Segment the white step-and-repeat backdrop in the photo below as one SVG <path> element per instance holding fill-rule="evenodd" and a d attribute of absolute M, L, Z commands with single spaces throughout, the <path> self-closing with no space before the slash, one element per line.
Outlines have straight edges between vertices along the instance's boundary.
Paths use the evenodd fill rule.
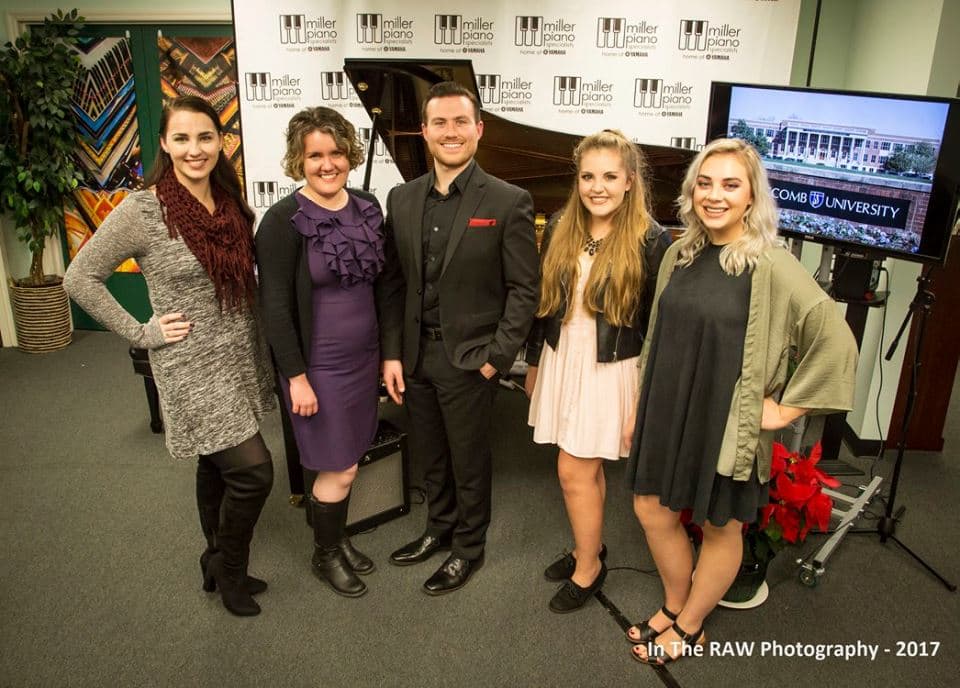
<path fill-rule="evenodd" d="M 342 71 L 344 58 L 472 59 L 484 110 L 521 123 L 581 135 L 606 127 L 618 127 L 638 142 L 694 148 L 703 145 L 711 80 L 788 84 L 801 0 L 643 0 L 591 3 L 549 0 L 524 6 L 509 2 L 445 2 L 440 9 L 428 2 L 281 0 L 276 3 L 234 2 L 234 9 L 247 196 L 259 212 L 295 189 L 296 184 L 282 174 L 280 162 L 285 147 L 283 133 L 290 117 L 302 107 L 322 105 L 341 111 L 368 141 L 371 121 Z M 375 156 L 371 188 L 384 202 L 387 190 L 403 180 L 381 144 Z M 362 185 L 362 168 L 352 173 L 351 186 Z"/>

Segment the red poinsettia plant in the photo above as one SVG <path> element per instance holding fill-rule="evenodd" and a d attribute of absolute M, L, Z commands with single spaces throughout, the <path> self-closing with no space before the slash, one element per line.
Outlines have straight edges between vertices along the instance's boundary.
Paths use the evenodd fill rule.
<path fill-rule="evenodd" d="M 755 560 L 769 560 L 788 544 L 796 544 L 804 541 L 808 533 L 815 527 L 823 533 L 828 529 L 833 505 L 833 499 L 822 491 L 824 487 L 838 488 L 840 482 L 817 468 L 822 453 L 819 441 L 806 457 L 798 452 L 791 452 L 781 443 L 773 443 L 768 504 L 760 508 L 757 520 L 744 526 L 744 537 Z M 682 512 L 681 519 L 694 539 L 699 542 L 702 537 L 698 527 L 690 522 L 690 511 Z"/>

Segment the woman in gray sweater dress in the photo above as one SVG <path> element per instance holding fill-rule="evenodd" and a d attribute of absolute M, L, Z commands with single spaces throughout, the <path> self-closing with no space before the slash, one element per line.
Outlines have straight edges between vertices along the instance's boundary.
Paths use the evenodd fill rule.
<path fill-rule="evenodd" d="M 72 262 L 63 281 L 68 294 L 94 318 L 138 347 L 148 349 L 166 426 L 166 444 L 173 458 L 198 458 L 196 484 L 200 523 L 208 544 L 200 559 L 204 590 L 211 592 L 219 586 L 224 606 L 235 615 L 257 615 L 261 609 L 252 596 L 267 589 L 266 582 L 247 575 L 249 547 L 255 525 L 272 486 L 273 462 L 258 430 L 261 417 L 273 407 L 272 386 L 265 346 L 256 320 L 252 212 L 243 200 L 238 177 L 223 153 L 223 130 L 215 110 L 201 98 L 186 96 L 175 99 L 163 111 L 160 128 L 160 149 L 142 190 L 133 192 L 111 213 Z M 143 325 L 122 308 L 103 284 L 119 264 L 130 256 L 137 260 L 147 284 L 154 316 Z"/>

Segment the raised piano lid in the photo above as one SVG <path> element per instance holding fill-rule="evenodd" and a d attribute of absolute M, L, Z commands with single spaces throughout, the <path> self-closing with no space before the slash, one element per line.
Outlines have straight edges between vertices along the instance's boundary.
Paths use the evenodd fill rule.
<path fill-rule="evenodd" d="M 471 60 L 436 60 L 427 62 L 401 59 L 346 59 L 344 69 L 404 179 L 409 181 L 427 172 L 432 160 L 421 134 L 420 119 L 421 105 L 431 85 L 443 81 L 455 81 L 472 90 L 482 104 Z M 533 197 L 536 210 L 549 214 L 561 208 L 572 188 L 575 172 L 572 161 L 572 152 L 581 136 L 520 124 L 483 110 L 484 132 L 479 144 L 476 160 L 487 172 L 528 190 Z M 696 152 L 685 149 L 639 143 L 649 166 L 648 180 L 654 217 L 663 225 L 677 225 L 675 202 L 685 170 Z"/>

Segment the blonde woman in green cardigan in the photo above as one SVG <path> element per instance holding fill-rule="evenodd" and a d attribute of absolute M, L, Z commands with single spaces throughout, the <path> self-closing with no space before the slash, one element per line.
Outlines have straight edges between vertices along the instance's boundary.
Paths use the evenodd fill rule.
<path fill-rule="evenodd" d="M 750 145 L 737 139 L 719 139 L 708 144 L 692 163 L 683 182 L 679 204 L 686 231 L 666 252 L 659 272 L 650 329 L 640 360 L 641 392 L 628 473 L 633 482 L 634 506 L 665 588 L 663 608 L 627 631 L 637 661 L 661 664 L 691 653 L 683 647 L 705 643 L 703 623 L 735 579 L 742 560 L 742 525 L 754 521 L 758 509 L 767 502 L 773 434 L 804 414 L 827 413 L 852 409 L 856 355 L 855 342 L 837 307 L 777 239 L 777 212 L 760 158 Z M 692 509 L 694 520 L 705 532 L 692 581 L 693 555 L 679 516 L 683 509 Z M 788 358 L 796 364 L 788 380 Z"/>

